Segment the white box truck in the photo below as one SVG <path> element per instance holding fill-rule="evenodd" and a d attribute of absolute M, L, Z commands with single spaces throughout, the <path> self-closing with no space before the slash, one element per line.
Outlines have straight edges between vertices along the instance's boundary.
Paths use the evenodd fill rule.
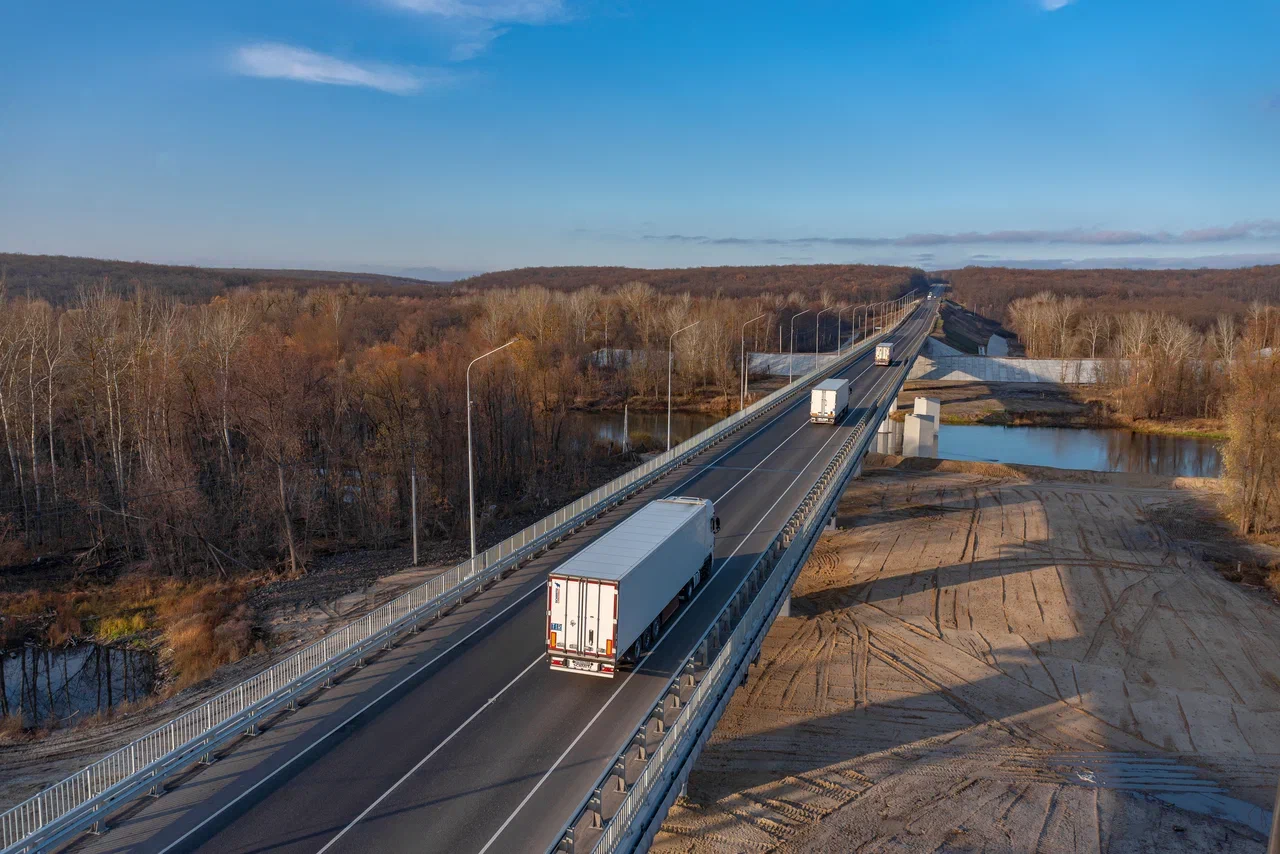
<path fill-rule="evenodd" d="M 829 379 L 821 382 L 814 387 L 811 393 L 811 410 L 810 417 L 811 423 L 819 423 L 836 424 L 848 409 L 849 383 L 848 379 Z"/>
<path fill-rule="evenodd" d="M 549 575 L 547 591 L 547 649 L 551 668 L 612 678 L 620 666 L 633 663 L 657 642 L 663 624 L 709 575 L 718 520 L 710 499 L 678 497 L 653 500 L 563 563 Z"/>
<path fill-rule="evenodd" d="M 889 343 L 881 343 L 876 345 L 875 354 L 875 366 L 890 366 L 892 363 L 893 344 Z"/>

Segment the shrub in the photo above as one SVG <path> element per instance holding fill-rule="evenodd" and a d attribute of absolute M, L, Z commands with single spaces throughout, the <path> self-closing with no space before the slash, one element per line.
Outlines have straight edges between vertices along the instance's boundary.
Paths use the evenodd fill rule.
<path fill-rule="evenodd" d="M 172 655 L 173 688 L 180 689 L 195 684 L 211 676 L 218 667 L 239 660 L 252 649 L 252 624 L 241 587 L 233 585 L 212 585 L 197 587 L 178 587 L 162 595 L 158 608 L 158 616 L 165 629 L 165 639 Z"/>

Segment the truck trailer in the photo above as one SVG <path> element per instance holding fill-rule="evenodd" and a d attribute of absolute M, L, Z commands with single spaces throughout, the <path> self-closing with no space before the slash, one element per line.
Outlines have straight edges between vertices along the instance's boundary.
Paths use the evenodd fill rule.
<path fill-rule="evenodd" d="M 848 410 L 849 384 L 848 379 L 829 379 L 821 382 L 814 387 L 811 393 L 811 410 L 810 417 L 811 423 L 819 423 L 836 424 Z"/>
<path fill-rule="evenodd" d="M 720 526 L 710 499 L 677 497 L 653 500 L 552 571 L 548 577 L 546 640 L 551 669 L 612 678 L 621 666 L 634 663 L 657 643 L 662 626 L 710 575 L 715 531 Z"/>
<path fill-rule="evenodd" d="M 881 343 L 876 345 L 875 354 L 875 366 L 890 366 L 892 363 L 893 344 L 889 343 Z"/>

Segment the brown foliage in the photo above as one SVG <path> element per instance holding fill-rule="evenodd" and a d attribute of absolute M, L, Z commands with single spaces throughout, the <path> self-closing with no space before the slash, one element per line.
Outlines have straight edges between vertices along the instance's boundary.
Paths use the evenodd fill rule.
<path fill-rule="evenodd" d="M 565 416 L 579 404 L 657 406 L 666 399 L 667 349 L 673 331 L 696 321 L 697 334 L 680 335 L 673 346 L 675 399 L 717 397 L 726 412 L 736 405 L 742 323 L 763 314 L 746 332 L 749 349 L 773 349 L 784 336 L 789 347 L 792 317 L 811 308 L 795 327 L 796 350 L 813 350 L 816 309 L 830 305 L 817 330 L 824 351 L 854 328 L 852 304 L 903 292 L 918 272 L 900 268 L 831 266 L 658 271 L 584 268 L 541 269 L 505 275 L 520 287 L 500 289 L 495 275 L 454 288 L 378 291 L 360 283 L 326 287 L 219 287 L 205 304 L 192 298 L 211 271 L 185 270 L 184 303 L 145 287 L 103 281 L 81 289 L 66 307 L 27 297 L 0 296 L 0 517 L 12 520 L 13 532 L 0 538 L 9 559 L 71 551 L 84 569 L 141 562 L 160 574 L 230 578 L 276 563 L 302 573 L 315 549 L 390 545 L 408 539 L 410 474 L 417 471 L 420 533 L 452 539 L 465 534 L 467 521 L 465 369 L 470 358 L 516 337 L 518 343 L 471 372 L 479 536 L 508 513 L 547 509 L 597 484 L 610 452 Z M 58 259 L 43 259 L 53 279 L 57 279 Z M 596 356 L 605 347 L 625 354 Z"/>
<path fill-rule="evenodd" d="M 992 267 L 969 267 L 943 274 L 951 283 L 953 299 L 981 314 L 1008 322 L 1006 310 L 1014 300 L 1046 291 L 1085 299 L 1091 312 L 1115 315 L 1133 311 L 1150 311 L 1170 314 L 1204 331 L 1223 313 L 1242 316 L 1253 302 L 1280 303 L 1280 266 L 1260 266 L 1246 269 L 1144 270 L 1110 269 L 1072 270 L 1038 270 Z"/>
<path fill-rule="evenodd" d="M 1239 349 L 1239 355 L 1232 364 L 1227 408 L 1230 439 L 1225 447 L 1226 475 L 1240 530 L 1244 534 L 1262 534 L 1280 529 L 1280 308 L 1258 306 L 1250 313 Z"/>
<path fill-rule="evenodd" d="M 252 624 L 242 588 L 231 585 L 204 585 L 170 588 L 160 599 L 157 610 L 160 621 L 166 626 L 164 638 L 172 656 L 171 667 L 174 676 L 173 689 L 181 689 L 207 678 L 220 666 L 239 660 L 252 650 Z"/>
<path fill-rule="evenodd" d="M 824 289 L 841 294 L 856 301 L 886 299 L 927 284 L 929 280 L 922 270 L 904 267 L 832 264 L 734 267 L 730 266 L 649 270 L 620 267 L 556 267 L 526 268 L 483 274 L 458 282 L 459 287 L 470 289 L 510 288 L 536 286 L 568 293 L 591 286 L 610 294 L 633 282 L 645 282 L 661 294 L 689 293 L 694 296 L 710 296 L 717 293 L 732 297 L 753 297 L 767 291 L 800 294 L 805 302 L 819 302 Z"/>

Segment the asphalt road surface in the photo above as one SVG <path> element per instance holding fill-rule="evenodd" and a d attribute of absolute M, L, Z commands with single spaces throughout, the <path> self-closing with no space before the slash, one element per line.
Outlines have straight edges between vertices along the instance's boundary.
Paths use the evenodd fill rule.
<path fill-rule="evenodd" d="M 663 479 L 449 615 L 252 738 L 245 738 L 210 767 L 198 770 L 171 791 L 115 820 L 112 831 L 77 844 L 78 851 L 352 854 L 372 852 L 542 852 L 551 844 L 756 558 L 789 517 L 862 413 L 884 395 L 890 371 L 875 367 L 870 350 L 837 375 L 851 379 L 850 410 L 841 426 L 810 425 L 805 395 Z M 712 498 L 721 521 L 711 577 L 668 625 L 658 646 L 634 669 L 611 680 L 550 670 L 544 654 L 545 576 L 550 569 L 647 501 L 667 494 Z M 932 326 L 936 301 L 926 301 L 890 340 L 912 352 Z"/>

